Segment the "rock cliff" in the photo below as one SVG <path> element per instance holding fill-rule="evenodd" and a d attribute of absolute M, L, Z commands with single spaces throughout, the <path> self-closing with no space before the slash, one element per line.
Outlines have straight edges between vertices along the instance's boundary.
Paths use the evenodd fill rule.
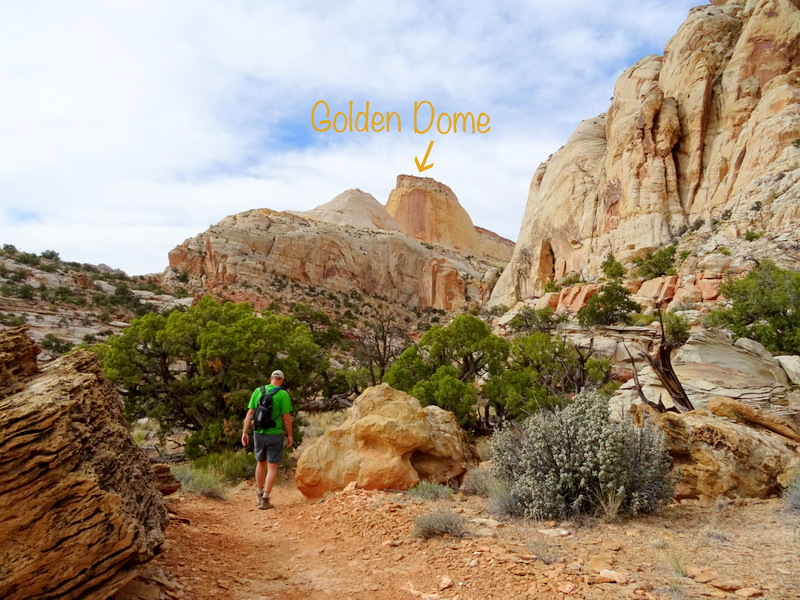
<path fill-rule="evenodd" d="M 531 183 L 526 210 L 514 255 L 494 290 L 490 303 L 513 305 L 516 300 L 541 295 L 546 282 L 576 271 L 587 277 L 599 275 L 601 262 L 610 250 L 623 262 L 649 249 L 656 248 L 680 238 L 692 225 L 708 224 L 700 233 L 717 234 L 711 227 L 722 216 L 729 223 L 724 234 L 738 240 L 751 228 L 767 232 L 775 241 L 797 229 L 800 218 L 800 147 L 794 143 L 800 136 L 800 4 L 790 0 L 719 1 L 692 9 L 685 23 L 667 45 L 663 56 L 647 56 L 619 76 L 608 112 L 580 124 L 567 143 L 536 170 Z M 713 253 L 714 248 L 693 247 L 695 254 Z"/>
<path fill-rule="evenodd" d="M 121 416 L 122 404 L 116 389 L 102 377 L 97 356 L 82 350 L 53 361 L 39 372 L 32 370 L 34 353 L 22 327 L 0 333 L 0 346 L 6 354 L 10 348 L 20 348 L 20 359 L 0 392 L 0 576 L 0 597 L 7 599 L 105 600 L 139 574 L 139 567 L 161 551 L 168 517 L 161 495 L 155 487 L 153 469 L 133 441 Z M 13 361 L 3 360 L 3 375 Z"/>
<path fill-rule="evenodd" d="M 427 185 L 447 190 L 447 211 L 461 210 L 472 235 L 460 238 L 460 229 L 437 229 L 435 234 L 424 236 L 424 227 L 435 228 L 432 220 L 426 220 L 420 236 L 437 242 L 421 242 L 408 235 L 385 208 L 371 196 L 359 190 L 349 190 L 325 204 L 307 212 L 278 212 L 267 209 L 252 210 L 227 217 L 203 233 L 186 241 L 169 253 L 169 267 L 165 273 L 165 282 L 176 283 L 179 278 L 193 293 L 217 292 L 227 287 L 269 288 L 274 282 L 284 279 L 337 292 L 360 291 L 369 295 L 381 296 L 410 308 L 425 307 L 454 310 L 472 301 L 486 303 L 503 260 L 494 257 L 508 246 L 502 238 L 484 230 L 480 235 L 447 187 L 427 179 Z"/>

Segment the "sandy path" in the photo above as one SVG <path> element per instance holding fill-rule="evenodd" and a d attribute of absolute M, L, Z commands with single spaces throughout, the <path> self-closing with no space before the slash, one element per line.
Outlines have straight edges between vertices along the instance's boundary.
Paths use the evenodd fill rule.
<path fill-rule="evenodd" d="M 756 597 L 781 600 L 800 597 L 800 518 L 785 511 L 779 500 L 744 502 L 729 507 L 677 506 L 658 515 L 619 524 L 525 523 L 498 524 L 485 513 L 485 500 L 455 496 L 454 500 L 431 503 L 412 499 L 405 494 L 359 491 L 335 493 L 322 502 L 307 503 L 290 481 L 283 481 L 273 492 L 274 510 L 258 511 L 251 486 L 235 491 L 224 501 L 178 496 L 168 499 L 175 514 L 168 531 L 169 549 L 155 562 L 173 575 L 179 586 L 168 593 L 182 600 L 348 599 L 397 600 L 416 598 L 432 600 L 647 598 L 651 599 Z M 422 540 L 413 535 L 413 517 L 440 507 L 459 513 L 468 521 L 466 537 Z M 552 551 L 557 562 L 545 565 L 525 546 L 532 541 Z M 539 531 L 552 529 L 569 531 L 569 535 L 552 537 Z M 603 569 L 613 572 L 615 581 L 601 575 Z M 685 574 L 676 573 L 676 561 Z"/>

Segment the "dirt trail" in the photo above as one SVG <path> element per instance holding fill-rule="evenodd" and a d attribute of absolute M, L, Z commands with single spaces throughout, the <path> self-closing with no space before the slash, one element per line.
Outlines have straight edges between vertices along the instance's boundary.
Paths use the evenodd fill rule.
<path fill-rule="evenodd" d="M 175 495 L 167 502 L 175 514 L 167 533 L 169 548 L 155 563 L 171 573 L 178 585 L 168 595 L 183 600 L 413 599 L 434 600 L 648 598 L 800 598 L 800 518 L 785 511 L 780 500 L 740 502 L 726 506 L 672 506 L 659 515 L 615 524 L 593 523 L 499 523 L 486 513 L 486 500 L 458 495 L 449 501 L 423 502 L 403 494 L 357 490 L 337 493 L 318 503 L 307 503 L 290 481 L 282 481 L 272 493 L 275 510 L 257 510 L 252 485 L 236 490 L 224 501 Z M 413 517 L 440 508 L 460 513 L 468 522 L 465 538 L 436 538 L 425 541 L 413 535 Z M 529 549 L 552 560 L 547 565 Z"/>

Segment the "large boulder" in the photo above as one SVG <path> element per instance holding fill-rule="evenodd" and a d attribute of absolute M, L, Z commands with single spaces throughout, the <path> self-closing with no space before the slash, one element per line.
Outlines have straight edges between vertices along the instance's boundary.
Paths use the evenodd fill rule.
<path fill-rule="evenodd" d="M 105 600 L 139 574 L 139 567 L 161 551 L 168 516 L 162 496 L 155 487 L 152 467 L 132 439 L 122 418 L 122 403 L 114 386 L 102 377 L 97 356 L 81 350 L 48 364 L 38 373 L 26 367 L 9 376 L 7 364 L 27 364 L 4 361 L 0 378 L 5 383 L 0 394 L 0 597 L 7 599 Z M 10 353 L 9 336 L 19 335 L 19 331 L 0 333 L 0 348 Z M 29 343 L 19 345 L 23 356 L 31 353 Z"/>
<path fill-rule="evenodd" d="M 327 432 L 302 452 L 298 462 L 295 477 L 297 488 L 308 498 L 318 498 L 331 491 L 340 490 L 352 483 L 362 489 L 409 489 L 423 479 L 443 483 L 463 475 L 474 457 L 465 435 L 452 413 L 433 406 L 422 408 L 418 400 L 402 391 L 395 390 L 386 383 L 367 389 L 356 399 L 346 422 L 339 427 Z"/>
<path fill-rule="evenodd" d="M 778 493 L 781 485 L 800 462 L 800 444 L 780 434 L 761 427 L 753 427 L 748 421 L 727 419 L 700 409 L 681 414 L 671 413 L 657 413 L 645 405 L 638 405 L 639 416 L 646 412 L 665 433 L 669 450 L 673 460 L 673 471 L 677 477 L 676 499 L 713 499 L 720 496 L 750 498 L 764 498 Z M 770 415 L 764 415 L 769 421 Z"/>

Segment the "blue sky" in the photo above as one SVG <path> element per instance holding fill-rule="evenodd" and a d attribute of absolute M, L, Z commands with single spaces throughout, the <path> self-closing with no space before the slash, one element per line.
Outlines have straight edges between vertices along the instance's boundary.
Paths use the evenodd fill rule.
<path fill-rule="evenodd" d="M 513 239 L 517 238 L 531 178 L 539 163 L 562 145 L 580 121 L 606 111 L 617 75 L 647 54 L 659 54 L 698 0 L 572 0 L 395 2 L 239 0 L 0 1 L 0 241 L 34 253 L 53 248 L 66 260 L 108 264 L 134 274 L 161 272 L 167 265 L 167 251 L 228 215 L 247 209 L 308 210 L 351 188 L 360 188 L 385 203 L 399 173 L 417 174 L 414 157 L 422 157 L 430 140 L 435 142 L 429 161 L 435 165 L 423 174 L 449 184 L 476 224 Z M 402 133 L 317 133 L 311 127 L 311 107 L 323 99 L 335 110 L 345 110 L 350 99 L 356 107 L 399 112 L 404 120 Z M 415 135 L 410 129 L 414 101 L 431 101 L 438 111 L 488 113 L 492 131 L 482 134 Z"/>

